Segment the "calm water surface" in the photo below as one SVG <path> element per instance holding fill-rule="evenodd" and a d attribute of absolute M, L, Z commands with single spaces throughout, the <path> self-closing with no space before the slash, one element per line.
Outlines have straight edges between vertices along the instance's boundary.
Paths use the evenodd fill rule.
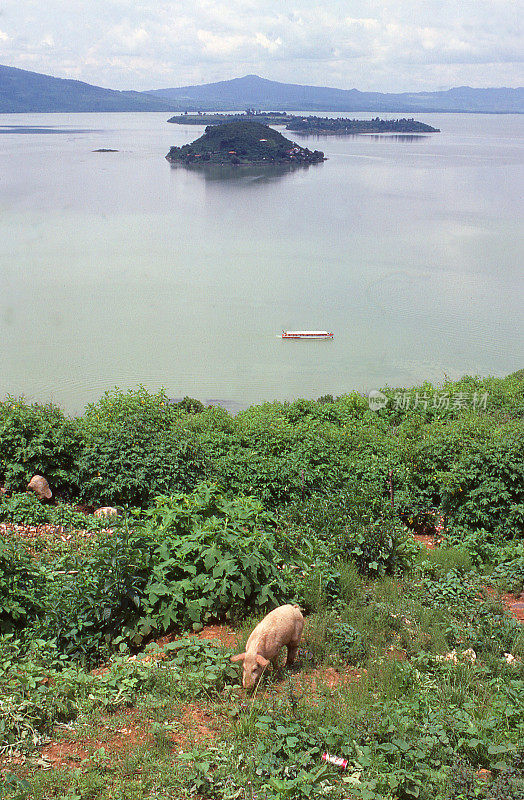
<path fill-rule="evenodd" d="M 0 115 L 0 334 L 2 345 L 0 398 L 9 393 L 57 403 L 74 414 L 111 387 L 164 386 L 169 394 L 252 402 L 418 383 L 469 374 L 503 375 L 524 365 L 524 342 L 520 216 L 524 117 L 509 115 L 418 115 L 443 131 L 426 137 L 381 136 L 292 138 L 312 149 L 323 149 L 330 160 L 296 172 L 256 169 L 205 173 L 170 167 L 164 157 L 170 146 L 194 140 L 204 128 L 166 124 L 166 114 Z M 335 335 L 334 341 L 288 342 L 277 337 L 282 328 L 330 329 Z M 120 152 L 94 153 L 96 148 L 115 148 Z"/>

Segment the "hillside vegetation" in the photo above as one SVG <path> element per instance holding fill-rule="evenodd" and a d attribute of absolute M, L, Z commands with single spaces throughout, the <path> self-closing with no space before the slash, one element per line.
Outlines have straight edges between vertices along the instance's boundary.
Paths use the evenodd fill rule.
<path fill-rule="evenodd" d="M 189 398 L 176 403 L 161 392 L 112 390 L 74 419 L 55 408 L 7 397 L 0 409 L 0 591 L 0 763 L 5 798 L 216 800 L 416 800 L 523 800 L 524 791 L 524 631 L 504 609 L 501 596 L 524 591 L 524 383 L 517 373 L 504 379 L 466 378 L 437 387 L 428 383 L 412 389 L 384 389 L 376 412 L 361 394 L 262 404 L 233 416 Z M 265 611 L 283 602 L 299 602 L 308 618 L 295 672 L 265 674 L 254 696 L 246 696 L 230 655 L 241 652 L 250 630 Z M 24 490 L 34 473 L 47 476 L 55 497 L 44 504 Z M 97 505 L 116 505 L 120 515 L 103 519 L 91 513 Z M 321 761 L 325 751 L 347 759 L 345 770 Z M 440 546 L 426 551 L 412 534 L 425 534 Z"/>
<path fill-rule="evenodd" d="M 293 162 L 300 163 L 314 163 L 324 160 L 324 154 L 318 150 L 313 152 L 294 143 L 266 125 L 251 121 L 241 121 L 207 126 L 203 135 L 190 144 L 179 147 L 171 147 L 166 159 L 174 163 L 194 164 L 207 162 L 236 164 Z"/>
<path fill-rule="evenodd" d="M 291 117 L 285 129 L 302 133 L 325 134 L 386 133 L 390 132 L 407 133 L 437 133 L 441 130 L 416 120 L 412 118 L 390 119 L 385 120 L 378 117 L 370 120 L 365 120 L 342 118 L 331 118 L 312 116 L 306 117 Z"/>

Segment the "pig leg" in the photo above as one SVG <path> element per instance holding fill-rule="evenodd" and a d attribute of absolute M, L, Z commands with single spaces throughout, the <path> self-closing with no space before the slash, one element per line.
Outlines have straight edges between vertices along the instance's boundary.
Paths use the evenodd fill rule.
<path fill-rule="evenodd" d="M 295 662 L 299 645 L 290 643 L 287 647 L 287 656 L 285 666 L 291 666 Z"/>

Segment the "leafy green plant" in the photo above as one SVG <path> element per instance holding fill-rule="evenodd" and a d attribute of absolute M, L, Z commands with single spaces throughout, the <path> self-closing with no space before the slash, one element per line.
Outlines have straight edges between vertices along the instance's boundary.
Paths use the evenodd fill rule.
<path fill-rule="evenodd" d="M 66 493 L 74 493 L 78 485 L 77 465 L 81 444 L 76 421 L 67 418 L 57 407 L 50 405 L 28 404 L 24 400 L 10 397 L 0 403 L 0 481 L 5 481 L 6 487 L 14 491 L 24 490 L 31 477 L 35 474 L 44 474 L 52 486 Z"/>
<path fill-rule="evenodd" d="M 309 663 L 313 666 L 328 662 L 353 665 L 361 663 L 366 659 L 370 651 L 369 644 L 358 630 L 349 623 L 340 621 L 339 617 L 332 611 L 324 611 L 310 616 L 308 620 L 304 636 L 304 645 L 302 649 L 308 656 Z"/>
<path fill-rule="evenodd" d="M 150 502 L 155 495 L 193 488 L 205 472 L 205 460 L 199 444 L 185 424 L 186 415 L 179 412 L 162 390 L 153 395 L 140 386 L 138 390 L 125 393 L 117 389 L 106 393 L 99 402 L 88 406 L 79 426 L 83 439 L 82 453 L 79 462 L 79 475 L 82 497 L 89 502 L 138 505 Z"/>
<path fill-rule="evenodd" d="M 514 541 L 498 552 L 498 563 L 492 572 L 491 579 L 496 581 L 503 590 L 513 592 L 518 595 L 524 590 L 524 541 Z"/>
<path fill-rule="evenodd" d="M 111 650 L 111 642 L 121 636 L 130 635 L 135 622 L 143 611 L 145 587 L 151 573 L 150 558 L 150 549 L 153 543 L 146 532 L 133 530 L 125 526 L 100 535 L 93 541 L 87 552 L 66 556 L 56 565 L 61 567 L 48 573 L 49 582 L 42 601 L 41 622 L 45 627 L 48 636 L 55 639 L 60 649 L 70 655 L 90 663 Z"/>
<path fill-rule="evenodd" d="M 174 626 L 201 625 L 211 619 L 232 618 L 247 609 L 257 610 L 278 604 L 284 593 L 284 580 L 278 566 L 279 556 L 275 546 L 273 530 L 276 521 L 264 511 L 262 504 L 250 497 L 227 499 L 214 484 L 202 484 L 190 495 L 161 496 L 148 514 L 147 535 L 157 541 L 151 555 L 151 575 L 145 588 L 144 615 L 137 629 L 139 635 L 147 635 L 151 629 L 167 630 Z"/>
<path fill-rule="evenodd" d="M 331 644 L 334 651 L 342 662 L 352 665 L 360 663 L 366 658 L 369 653 L 369 649 L 361 632 L 348 623 L 338 622 L 333 627 L 331 633 Z"/>
<path fill-rule="evenodd" d="M 17 524 L 34 525 L 38 525 L 48 523 L 51 518 L 49 507 L 43 504 L 37 499 L 35 494 L 23 493 L 16 493 L 9 497 L 0 498 L 0 520 Z"/>
<path fill-rule="evenodd" d="M 369 523 L 356 526 L 347 532 L 343 542 L 343 554 L 346 559 L 353 559 L 362 574 L 381 576 L 385 574 L 400 573 L 412 565 L 417 548 L 404 525 L 387 514 Z"/>
<path fill-rule="evenodd" d="M 21 629 L 39 617 L 41 612 L 41 599 L 45 591 L 47 577 L 44 569 L 32 559 L 26 546 L 17 540 L 6 535 L 0 535 L 0 632 L 8 632 Z"/>
<path fill-rule="evenodd" d="M 169 670 L 174 687 L 174 691 L 182 698 L 189 699 L 208 697 L 213 693 L 219 692 L 227 685 L 239 684 L 239 671 L 230 661 L 233 650 L 224 648 L 211 642 L 194 638 L 183 638 L 164 646 L 163 651 L 168 655 L 169 659 L 160 663 L 158 668 Z"/>

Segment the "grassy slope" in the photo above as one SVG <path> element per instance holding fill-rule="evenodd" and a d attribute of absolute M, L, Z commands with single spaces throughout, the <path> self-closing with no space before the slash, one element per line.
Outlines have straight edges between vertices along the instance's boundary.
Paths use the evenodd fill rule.
<path fill-rule="evenodd" d="M 118 800 L 213 798 L 346 798 L 350 787 L 341 780 L 350 776 L 370 800 L 492 798 L 521 798 L 524 785 L 522 766 L 511 773 L 493 765 L 514 762 L 522 745 L 524 684 L 523 662 L 507 665 L 501 655 L 506 647 L 517 656 L 524 656 L 524 639 L 493 600 L 479 603 L 478 577 L 467 571 L 456 581 L 442 572 L 461 563 L 456 553 L 421 553 L 416 570 L 404 579 L 363 580 L 351 569 L 344 574 L 341 602 L 332 608 L 313 585 L 310 600 L 315 607 L 307 622 L 296 671 L 267 677 L 252 698 L 238 686 L 238 670 L 229 664 L 230 654 L 241 650 L 254 620 L 245 620 L 236 637 L 223 629 L 222 639 L 195 638 L 153 645 L 145 659 L 119 655 L 105 668 L 88 674 L 73 666 L 60 673 L 18 660 L 12 687 L 21 677 L 25 701 L 18 728 L 43 730 L 31 700 L 49 712 L 49 737 L 37 758 L 24 740 L 10 757 L 0 760 L 0 770 L 11 775 L 12 789 L 5 790 L 5 798 L 114 798 Z M 322 772 L 323 749 L 350 759 L 347 773 L 331 767 Z M 438 661 L 454 645 L 459 652 L 474 644 L 478 660 Z M 486 790 L 478 771 L 488 768 L 490 781 Z M 0 665 L 0 682 L 5 678 L 5 655 Z M 202 634 L 217 636 L 218 628 Z"/>

